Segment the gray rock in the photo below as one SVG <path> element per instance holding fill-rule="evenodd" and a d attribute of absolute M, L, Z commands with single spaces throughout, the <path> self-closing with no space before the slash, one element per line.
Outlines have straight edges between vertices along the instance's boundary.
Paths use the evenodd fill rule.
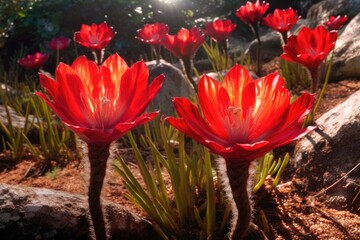
<path fill-rule="evenodd" d="M 263 35 L 261 35 L 260 40 L 261 40 L 260 59 L 261 62 L 267 62 L 279 56 L 283 53 L 283 51 L 280 34 L 275 31 L 271 29 L 271 30 L 266 31 L 268 32 Z M 258 43 L 256 39 L 249 43 L 247 47 L 246 46 L 245 54 L 250 54 L 252 60 L 255 62 L 256 56 L 257 47 Z M 299 19 L 298 23 L 291 29 L 289 35 L 295 32 L 300 28 L 307 25 L 307 20 L 301 19 Z"/>
<path fill-rule="evenodd" d="M 360 12 L 360 0 L 323 0 L 316 4 L 312 5 L 307 14 L 307 19 L 309 19 L 309 26 L 314 27 L 319 24 L 321 24 L 326 21 L 332 15 L 336 16 L 339 15 L 347 15 L 350 20 L 352 18 Z"/>
<path fill-rule="evenodd" d="M 8 84 L 1 83 L 0 86 L 0 90 L 1 94 L 7 94 L 11 96 L 16 96 L 14 95 L 19 94 L 18 92 L 14 90 L 11 86 L 7 85 Z M 5 103 L 2 101 L 4 100 L 1 96 L 0 99 L 0 104 L 1 104 Z"/>
<path fill-rule="evenodd" d="M 85 195 L 74 194 L 47 189 L 15 186 L 4 184 L 0 184 L 0 207 L 1 211 L 0 218 L 0 235 L 1 239 L 89 239 L 89 221 L 88 214 L 87 199 Z M 112 239 L 158 239 L 154 230 L 147 221 L 135 215 L 119 205 L 104 201 L 103 204 L 109 224 L 108 226 Z"/>
<path fill-rule="evenodd" d="M 8 118 L 10 116 L 11 120 L 12 126 L 16 128 L 24 128 L 26 120 L 26 118 L 25 117 L 18 114 L 15 110 L 8 106 L 9 115 L 9 116 L 8 116 L 6 109 L 4 105 L 0 105 L 0 121 L 4 123 L 5 126 L 8 126 L 9 122 L 8 123 Z M 34 116 L 30 114 L 28 117 L 28 128 L 35 117 L 36 116 Z"/>
<path fill-rule="evenodd" d="M 332 73 L 331 80 L 336 81 L 343 80 L 347 78 L 360 78 L 360 34 L 359 36 L 360 28 L 360 12 L 350 21 L 344 30 L 338 38 L 335 48 L 334 60 L 332 68 Z"/>
<path fill-rule="evenodd" d="M 221 77 L 224 78 L 228 72 L 230 70 L 228 69 L 229 70 L 224 70 L 220 72 L 210 72 L 206 73 L 206 75 L 218 81 L 220 81 Z M 258 76 L 254 73 L 255 72 L 250 71 L 250 74 L 253 79 L 256 79 L 260 77 Z"/>
<path fill-rule="evenodd" d="M 359 167 L 346 176 L 346 174 L 356 166 L 360 161 L 360 90 L 352 95 L 345 101 L 323 115 L 316 122 L 319 127 L 296 144 L 294 158 L 290 161 L 296 170 L 296 176 L 305 179 L 304 185 L 305 191 L 314 192 L 319 192 L 328 187 L 344 176 L 344 179 L 319 196 L 323 200 L 330 206 L 342 209 L 358 211 L 360 206 L 360 199 L 356 195 L 360 189 L 360 169 Z"/>
<path fill-rule="evenodd" d="M 166 62 L 161 60 L 159 65 L 156 65 L 156 61 L 152 61 L 146 63 L 149 68 L 149 81 L 150 83 L 153 79 L 161 74 L 165 74 L 165 80 L 162 88 L 157 95 L 153 102 L 154 109 L 160 109 L 161 114 L 168 115 L 172 115 L 174 112 L 174 108 L 172 102 L 172 97 L 182 97 L 189 98 L 195 95 L 195 92 L 191 84 L 187 78 L 183 74 L 181 70 Z"/>

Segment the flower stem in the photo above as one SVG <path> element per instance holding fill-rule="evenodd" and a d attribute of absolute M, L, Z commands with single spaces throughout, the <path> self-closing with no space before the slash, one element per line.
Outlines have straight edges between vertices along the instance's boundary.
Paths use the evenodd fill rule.
<path fill-rule="evenodd" d="M 258 22 L 257 24 L 251 25 L 250 26 L 254 33 L 258 43 L 257 45 L 256 58 L 257 69 L 256 70 L 257 75 L 261 76 L 260 75 L 261 71 L 260 58 L 261 42 L 261 41 L 258 28 Z"/>
<path fill-rule="evenodd" d="M 93 224 L 96 240 L 106 240 L 107 238 L 105 220 L 100 200 L 100 197 L 106 172 L 107 160 L 109 156 L 109 150 L 110 144 L 88 144 L 89 157 L 90 165 L 90 178 L 88 194 L 88 201 L 90 213 Z"/>
<path fill-rule="evenodd" d="M 249 227 L 251 218 L 251 208 L 248 193 L 248 183 L 250 162 L 240 162 L 231 160 L 233 161 L 226 161 L 227 176 L 228 176 L 230 187 L 231 189 L 233 202 L 232 203 L 232 210 L 233 218 L 230 231 L 230 239 L 236 240 L 240 240 L 244 238 L 245 234 Z"/>
<path fill-rule="evenodd" d="M 281 35 L 282 41 L 282 45 L 288 44 L 287 43 L 287 36 L 288 36 L 287 32 L 282 32 Z"/>
<path fill-rule="evenodd" d="M 156 65 L 159 65 L 160 63 L 160 58 L 161 58 L 160 54 L 161 46 L 160 44 L 157 44 L 153 46 L 152 47 L 155 53 L 156 63 Z"/>
<path fill-rule="evenodd" d="M 313 69 L 308 69 L 310 70 L 311 80 L 312 81 L 311 88 L 311 92 L 316 94 L 318 90 L 318 86 L 320 74 L 320 67 Z"/>
<path fill-rule="evenodd" d="M 93 53 L 95 60 L 95 62 L 99 65 L 101 65 L 103 59 L 104 53 L 104 49 L 100 49 L 102 50 L 94 50 Z"/>
<path fill-rule="evenodd" d="M 188 79 L 192 85 L 195 91 L 196 93 L 197 91 L 197 85 L 195 81 L 193 80 L 192 75 L 193 63 L 191 58 L 182 58 L 181 61 L 183 67 L 183 71 L 184 71 Z"/>

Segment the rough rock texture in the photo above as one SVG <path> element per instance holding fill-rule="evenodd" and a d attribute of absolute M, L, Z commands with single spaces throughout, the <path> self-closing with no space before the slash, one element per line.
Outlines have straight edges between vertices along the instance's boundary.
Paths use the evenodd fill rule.
<path fill-rule="evenodd" d="M 26 188 L 4 184 L 0 184 L 0 239 L 64 239 L 68 240 L 73 239 L 90 239 L 89 234 L 89 225 L 86 196 L 47 189 L 33 188 Z M 104 202 L 104 207 L 106 211 L 108 222 L 110 223 L 109 228 L 111 235 L 111 239 L 130 239 L 134 240 L 139 239 L 157 239 L 156 234 L 148 222 L 127 211 L 121 206 L 112 203 Z"/>
<path fill-rule="evenodd" d="M 271 29 L 271 30 L 266 31 L 269 32 L 265 34 L 260 36 L 261 44 L 260 61 L 263 62 L 267 62 L 279 56 L 283 53 L 283 50 L 281 42 L 281 36 L 275 31 Z M 250 54 L 251 57 L 255 62 L 256 56 L 257 47 L 258 43 L 256 39 L 251 42 L 250 42 L 245 51 L 245 54 Z M 304 19 L 300 19 L 296 25 L 290 30 L 291 34 L 295 32 L 300 28 L 307 25 L 308 21 Z M 289 35 L 290 37 L 290 32 Z"/>
<path fill-rule="evenodd" d="M 159 92 L 153 102 L 154 109 L 160 109 L 161 113 L 165 115 L 170 115 L 174 113 L 173 105 L 171 101 L 172 97 L 184 97 L 188 98 L 194 95 L 195 93 L 190 82 L 185 78 L 181 71 L 181 70 L 166 62 L 161 60 L 160 64 L 156 66 L 156 61 L 152 61 L 146 63 L 149 68 L 150 75 L 149 76 L 150 83 L 153 79 L 161 74 L 165 74 L 165 80 L 161 90 Z"/>
<path fill-rule="evenodd" d="M 16 94 L 20 94 L 19 93 L 7 84 L 1 83 L 0 84 L 0 92 L 3 94 L 7 94 L 11 96 L 15 96 Z M 0 104 L 3 104 L 3 99 L 4 98 L 0 97 Z"/>
<path fill-rule="evenodd" d="M 350 21 L 344 30 L 339 37 L 336 44 L 332 72 L 331 81 L 339 81 L 348 78 L 356 78 L 360 79 L 360 34 L 360 12 Z"/>
<path fill-rule="evenodd" d="M 16 128 L 24 128 L 25 124 L 26 118 L 18 114 L 10 107 L 8 107 L 8 110 L 10 115 L 12 126 Z M 4 123 L 5 126 L 9 125 L 8 124 L 8 115 L 6 111 L 6 109 L 4 105 L 0 105 L 0 121 Z M 28 122 L 29 126 L 31 122 L 35 117 L 33 115 L 29 115 L 29 124 Z M 0 130 L 1 132 L 1 127 Z"/>
<path fill-rule="evenodd" d="M 322 116 L 316 121 L 318 128 L 299 142 L 296 147 L 292 164 L 297 171 L 297 175 L 307 180 L 304 184 L 305 191 L 314 192 L 318 192 L 331 185 L 347 173 L 360 162 L 360 90 L 351 95 L 345 102 L 340 104 Z M 329 206 L 342 209 L 347 209 L 353 211 L 359 211 L 360 205 L 360 199 L 357 195 L 360 190 L 360 166 L 343 178 L 344 179 L 324 193 L 319 195 Z"/>
<path fill-rule="evenodd" d="M 347 15 L 350 20 L 352 18 L 360 12 L 360 0 L 323 0 L 316 4 L 312 5 L 307 14 L 307 19 L 309 19 L 309 27 L 313 27 L 324 22 L 332 15 L 336 16 L 339 15 Z"/>

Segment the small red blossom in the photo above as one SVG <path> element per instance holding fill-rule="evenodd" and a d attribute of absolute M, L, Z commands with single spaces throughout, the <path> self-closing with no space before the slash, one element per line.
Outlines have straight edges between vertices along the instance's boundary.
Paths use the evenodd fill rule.
<path fill-rule="evenodd" d="M 204 33 L 211 37 L 213 40 L 220 43 L 226 41 L 230 36 L 233 31 L 236 27 L 236 24 L 234 24 L 229 20 L 221 20 L 219 19 L 212 22 L 206 23 L 205 26 Z"/>
<path fill-rule="evenodd" d="M 269 7 L 269 4 L 264 1 L 261 4 L 259 0 L 258 0 L 254 3 L 248 1 L 245 5 L 244 5 L 239 8 L 236 12 L 236 16 L 242 21 L 247 24 L 255 25 L 256 24 L 262 19 L 265 13 Z"/>
<path fill-rule="evenodd" d="M 296 62 L 305 66 L 311 71 L 318 69 L 320 65 L 334 47 L 337 39 L 337 31 L 327 31 L 326 28 L 320 25 L 315 28 L 311 29 L 307 27 L 303 27 L 297 35 L 292 35 L 287 39 L 287 44 L 283 46 L 284 52 L 281 56 L 284 59 L 289 61 Z"/>
<path fill-rule="evenodd" d="M 329 19 L 323 24 L 330 30 L 339 30 L 345 23 L 348 19 L 348 18 L 345 14 L 344 16 L 340 16 L 334 17 L 336 16 L 330 16 Z"/>
<path fill-rule="evenodd" d="M 273 14 L 269 14 L 265 17 L 263 19 L 263 24 L 271 28 L 276 31 L 280 32 L 281 33 L 285 33 L 289 31 L 297 22 L 300 18 L 300 16 L 298 16 L 297 11 L 296 11 L 291 8 L 287 8 L 289 9 L 275 9 Z"/>
<path fill-rule="evenodd" d="M 88 143 L 110 143 L 119 138 L 132 129 L 153 119 L 159 112 L 143 113 L 152 99 L 156 96 L 162 85 L 165 77 L 161 75 L 154 79 L 150 86 L 147 86 L 149 73 L 148 69 L 143 61 L 138 62 L 129 67 L 123 59 L 117 54 L 113 54 L 106 59 L 100 67 L 93 61 L 87 60 L 85 56 L 81 56 L 76 59 L 71 66 L 61 63 L 58 66 L 56 70 L 56 81 L 44 74 L 40 74 L 40 82 L 42 86 L 48 93 L 48 95 L 37 91 L 36 95 L 43 99 L 59 117 L 63 122 L 67 126 L 84 140 Z"/>
<path fill-rule="evenodd" d="M 168 33 L 169 29 L 167 24 L 161 23 L 156 23 L 152 24 L 147 24 L 141 29 L 136 30 L 138 34 L 135 38 L 143 42 L 148 44 L 155 45 L 161 44 L 161 42 L 165 35 Z"/>
<path fill-rule="evenodd" d="M 183 98 L 174 98 L 173 102 L 179 118 L 167 117 L 166 121 L 179 130 L 223 157 L 229 162 L 247 162 L 257 159 L 273 149 L 289 143 L 303 136 L 315 128 L 313 127 L 302 128 L 303 122 L 312 109 L 314 102 L 314 95 L 305 92 L 292 103 L 290 103 L 291 94 L 286 88 L 283 78 L 277 73 L 270 74 L 264 77 L 253 80 L 247 69 L 239 65 L 235 65 L 227 74 L 221 83 L 205 75 L 200 80 L 198 87 L 198 97 L 201 110 L 187 99 Z"/>
<path fill-rule="evenodd" d="M 98 25 L 96 24 L 92 24 L 91 26 L 84 24 L 82 24 L 81 29 L 79 32 L 75 32 L 74 36 L 74 40 L 79 44 L 92 50 L 97 51 L 95 50 L 100 50 L 106 47 L 112 39 L 115 36 L 116 32 L 114 32 L 112 27 L 108 27 L 107 22 L 102 23 Z"/>
<path fill-rule="evenodd" d="M 176 35 L 172 35 L 166 34 L 163 40 L 162 45 L 167 49 L 175 56 L 179 58 L 192 58 L 201 46 L 205 40 L 205 36 L 199 28 L 194 27 L 189 30 L 185 28 L 181 28 Z"/>
<path fill-rule="evenodd" d="M 29 54 L 25 56 L 27 57 L 21 58 L 17 61 L 20 65 L 26 68 L 38 69 L 41 68 L 49 57 L 49 54 L 42 53 L 38 52 L 34 53 L 36 54 Z"/>
<path fill-rule="evenodd" d="M 50 40 L 47 44 L 47 47 L 52 50 L 55 51 L 59 50 L 60 51 L 64 50 L 65 49 L 68 47 L 71 41 L 71 39 L 63 36 L 59 36 L 61 37 L 55 37 Z"/>

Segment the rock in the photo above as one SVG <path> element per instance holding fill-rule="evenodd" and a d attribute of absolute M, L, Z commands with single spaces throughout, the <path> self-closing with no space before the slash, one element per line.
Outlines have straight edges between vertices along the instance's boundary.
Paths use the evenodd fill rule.
<path fill-rule="evenodd" d="M 18 114 L 17 114 L 15 110 L 8 106 L 8 109 L 11 120 L 12 126 L 16 128 L 24 128 L 26 120 L 26 118 L 25 117 Z M 8 121 L 8 115 L 6 109 L 4 105 L 0 105 L 0 121 L 4 123 L 5 127 L 6 126 L 9 124 Z M 33 120 L 36 117 L 32 115 L 29 115 L 29 120 L 28 124 L 30 125 Z"/>
<path fill-rule="evenodd" d="M 290 161 L 296 170 L 296 176 L 305 179 L 304 185 L 305 191 L 312 192 L 319 192 L 328 187 L 344 176 L 344 179 L 319 196 L 323 200 L 331 207 L 358 211 L 360 206 L 360 198 L 355 196 L 360 192 L 360 167 L 358 167 L 348 175 L 345 175 L 357 165 L 360 161 L 360 90 L 352 95 L 345 101 L 323 115 L 316 121 L 318 128 L 298 142 L 295 149 L 294 158 Z"/>
<path fill-rule="evenodd" d="M 154 109 L 160 109 L 161 113 L 159 114 L 164 114 L 165 116 L 172 115 L 175 111 L 172 102 L 172 97 L 182 97 L 189 98 L 195 95 L 195 92 L 191 84 L 187 78 L 182 74 L 181 70 L 166 62 L 161 60 L 159 65 L 156 65 L 156 61 L 152 61 L 146 63 L 149 68 L 149 81 L 150 83 L 153 79 L 161 74 L 165 74 L 165 80 L 163 85 L 153 102 Z"/>
<path fill-rule="evenodd" d="M 11 86 L 7 85 L 8 84 L 1 83 L 0 86 L 0 92 L 3 94 L 7 94 L 13 97 L 17 94 L 19 94 L 18 92 L 14 90 Z M 4 100 L 1 96 L 0 98 L 0 104 L 4 104 L 3 100 Z"/>
<path fill-rule="evenodd" d="M 46 189 L 14 186 L 5 184 L 0 184 L 0 239 L 82 239 L 89 239 L 89 223 L 87 201 L 86 196 L 82 195 Z M 135 215 L 127 210 L 122 206 L 107 202 L 103 202 L 109 225 L 110 232 L 113 239 L 129 239 L 133 240 L 140 239 L 158 239 L 155 232 L 149 222 Z"/>
<path fill-rule="evenodd" d="M 224 78 L 228 72 L 230 70 L 224 70 L 220 72 L 212 72 L 206 73 L 206 75 L 218 81 L 220 81 L 220 77 Z M 259 78 L 259 76 L 258 76 L 253 72 L 251 71 L 249 72 L 252 78 L 255 79 Z"/>
<path fill-rule="evenodd" d="M 314 4 L 323 0 L 296 0 L 298 1 L 293 1 L 294 6 L 293 8 L 297 10 L 298 10 L 299 15 L 303 16 L 304 17 L 306 16 L 308 11 L 311 7 Z"/>
<path fill-rule="evenodd" d="M 265 34 L 260 37 L 261 42 L 260 57 L 260 61 L 263 62 L 267 62 L 274 59 L 276 57 L 280 56 L 283 52 L 283 50 L 281 42 L 281 38 L 280 34 L 275 31 L 271 29 Z M 251 42 L 250 42 L 246 48 L 245 53 L 246 54 L 250 54 L 252 60 L 255 62 L 256 56 L 257 47 L 258 43 L 256 39 Z M 291 35 L 290 34 L 295 32 L 301 27 L 307 25 L 307 21 L 303 19 L 299 19 L 298 23 L 290 30 L 289 36 Z"/>
<path fill-rule="evenodd" d="M 338 15 L 347 15 L 350 20 L 352 18 L 360 12 L 360 0 L 323 0 L 316 4 L 312 5 L 307 14 L 307 19 L 309 19 L 309 26 L 313 28 L 319 24 L 321 24 L 327 20 L 331 15 L 337 16 Z"/>
<path fill-rule="evenodd" d="M 343 80 L 347 78 L 360 78 L 360 34 L 359 36 L 360 28 L 360 12 L 350 21 L 336 42 L 334 58 L 332 69 L 331 81 L 338 81 Z"/>

